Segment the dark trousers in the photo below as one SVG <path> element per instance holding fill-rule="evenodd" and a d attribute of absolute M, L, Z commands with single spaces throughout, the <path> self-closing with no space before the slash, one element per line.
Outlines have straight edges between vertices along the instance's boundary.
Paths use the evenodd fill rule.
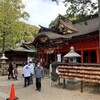
<path fill-rule="evenodd" d="M 19 76 L 15 75 L 14 79 L 17 80 L 17 77 Z"/>
<path fill-rule="evenodd" d="M 24 77 L 24 85 L 25 87 L 30 85 L 30 77 Z"/>
<path fill-rule="evenodd" d="M 31 74 L 30 79 L 30 84 L 33 84 L 33 74 Z"/>
<path fill-rule="evenodd" d="M 8 79 L 9 79 L 12 77 L 14 80 L 13 73 L 11 70 L 8 74 Z M 11 77 L 10 76 L 11 74 Z"/>
<path fill-rule="evenodd" d="M 41 90 L 41 78 L 36 78 L 36 86 L 37 90 Z"/>

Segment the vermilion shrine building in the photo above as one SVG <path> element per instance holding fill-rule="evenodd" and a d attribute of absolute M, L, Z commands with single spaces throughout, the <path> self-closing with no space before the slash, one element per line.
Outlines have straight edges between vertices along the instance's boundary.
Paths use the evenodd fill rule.
<path fill-rule="evenodd" d="M 69 52 L 71 46 L 74 46 L 76 52 L 80 54 L 81 56 L 81 58 L 78 58 L 77 61 L 83 63 L 100 63 L 100 57 L 99 50 L 100 52 L 99 42 L 100 44 L 99 37 L 99 22 L 98 15 L 90 16 L 88 20 L 87 21 L 87 25 L 84 24 L 84 22 L 82 22 L 74 24 L 70 21 L 69 20 L 64 18 L 63 16 L 59 15 L 59 18 L 55 27 L 51 28 L 46 28 L 41 26 L 39 33 L 36 37 L 32 44 L 33 45 L 37 48 L 38 48 L 38 60 L 44 62 L 46 64 L 47 64 L 51 61 L 49 60 L 56 61 L 57 61 L 57 54 L 61 54 L 62 59 L 64 55 Z"/>

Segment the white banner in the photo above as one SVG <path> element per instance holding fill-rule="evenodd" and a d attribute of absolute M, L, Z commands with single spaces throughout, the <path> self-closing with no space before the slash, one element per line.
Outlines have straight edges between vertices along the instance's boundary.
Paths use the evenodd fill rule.
<path fill-rule="evenodd" d="M 57 61 L 60 62 L 61 62 L 61 54 L 57 54 Z"/>

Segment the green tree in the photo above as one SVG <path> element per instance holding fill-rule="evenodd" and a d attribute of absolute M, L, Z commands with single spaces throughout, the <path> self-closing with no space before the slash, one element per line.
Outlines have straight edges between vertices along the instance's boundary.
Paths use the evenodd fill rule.
<path fill-rule="evenodd" d="M 98 8 L 100 8 L 99 5 L 100 1 L 98 0 L 63 0 L 65 1 L 61 1 L 65 4 L 66 8 L 66 12 L 65 17 L 66 15 L 68 19 L 69 18 L 77 17 L 77 21 L 86 21 L 87 17 L 87 16 L 92 15 L 98 13 Z M 58 2 L 61 0 L 51 0 L 54 1 Z"/>
<path fill-rule="evenodd" d="M 96 1 L 98 0 L 95 0 L 95 2 L 92 0 L 66 0 L 64 1 L 66 8 L 67 6 L 67 11 L 66 9 L 67 15 L 69 15 L 71 17 L 75 16 L 79 16 L 81 19 L 81 16 L 83 20 L 85 16 L 92 14 L 92 15 L 98 12 L 98 3 Z"/>
<path fill-rule="evenodd" d="M 5 50 L 14 46 L 15 46 L 17 37 L 18 37 L 20 36 L 22 32 L 20 31 L 21 27 L 20 29 L 20 24 L 19 22 L 21 19 L 22 18 L 26 20 L 28 20 L 29 14 L 26 12 L 24 10 L 25 7 L 21 0 L 4 0 L 0 1 L 0 47 L 3 54 Z"/>
<path fill-rule="evenodd" d="M 57 23 L 57 21 L 59 17 L 58 15 L 54 20 L 53 19 L 49 25 L 50 26 L 48 27 L 53 29 Z"/>
<path fill-rule="evenodd" d="M 21 36 L 20 34 L 17 38 L 17 41 L 16 42 L 18 43 L 22 41 L 23 40 L 25 42 L 33 41 L 35 37 L 39 30 L 39 28 L 34 25 L 27 24 L 24 22 L 19 22 L 20 24 L 20 28 Z"/>

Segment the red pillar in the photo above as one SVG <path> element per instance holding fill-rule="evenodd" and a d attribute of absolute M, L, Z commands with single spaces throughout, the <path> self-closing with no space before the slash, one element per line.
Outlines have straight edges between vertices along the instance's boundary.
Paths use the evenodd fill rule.
<path fill-rule="evenodd" d="M 81 50 L 81 63 L 85 62 L 84 61 L 84 57 L 83 50 Z"/>
<path fill-rule="evenodd" d="M 53 53 L 55 54 L 55 61 L 57 61 L 57 52 Z"/>
<path fill-rule="evenodd" d="M 97 63 L 100 63 L 99 60 L 100 60 L 99 55 L 99 50 L 97 49 L 96 51 Z"/>
<path fill-rule="evenodd" d="M 46 64 L 48 64 L 48 54 L 46 52 Z"/>

